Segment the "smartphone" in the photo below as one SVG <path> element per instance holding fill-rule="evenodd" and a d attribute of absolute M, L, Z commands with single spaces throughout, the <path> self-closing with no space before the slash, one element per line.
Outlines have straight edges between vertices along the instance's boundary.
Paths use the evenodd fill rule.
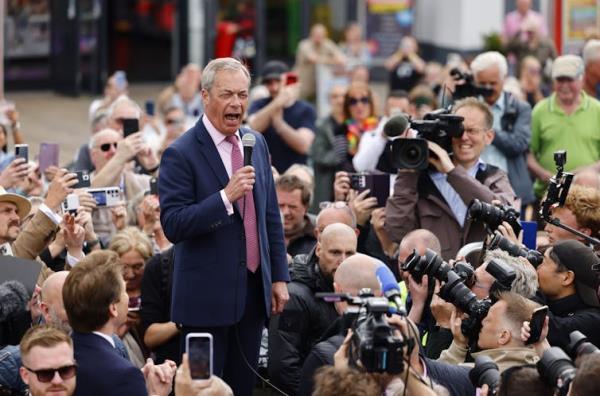
<path fill-rule="evenodd" d="M 72 188 L 76 189 L 83 188 L 89 188 L 91 185 L 90 176 L 87 170 L 81 170 L 75 172 L 77 176 L 77 184 L 75 184 Z"/>
<path fill-rule="evenodd" d="M 59 144 L 55 143 L 41 143 L 39 151 L 39 168 L 42 175 L 46 169 L 51 166 L 58 166 L 59 160 Z"/>
<path fill-rule="evenodd" d="M 543 306 L 534 310 L 530 322 L 530 336 L 525 344 L 528 345 L 538 342 L 540 338 L 543 327 L 548 311 L 548 306 Z"/>
<path fill-rule="evenodd" d="M 76 214 L 78 208 L 79 208 L 80 204 L 79 197 L 77 194 L 72 193 L 68 195 L 67 195 L 66 199 L 62 202 L 62 208 L 64 213 L 67 213 Z"/>
<path fill-rule="evenodd" d="M 285 74 L 285 86 L 294 84 L 298 82 L 298 77 L 297 73 L 293 72 L 289 72 Z"/>
<path fill-rule="evenodd" d="M 126 137 L 130 135 L 139 131 L 139 120 L 135 118 L 126 118 L 124 119 L 123 120 L 123 133 L 124 137 Z"/>
<path fill-rule="evenodd" d="M 150 116 L 154 116 L 155 114 L 155 104 L 153 100 L 147 100 L 145 103 L 145 110 L 146 114 Z"/>
<path fill-rule="evenodd" d="M 359 193 L 367 189 L 370 189 L 369 197 L 375 197 L 377 200 L 377 207 L 385 207 L 388 198 L 390 194 L 390 179 L 388 174 L 377 174 L 355 173 L 349 173 L 351 188 L 359 192 Z"/>
<path fill-rule="evenodd" d="M 536 249 L 536 244 L 537 232 L 538 228 L 537 226 L 537 222 L 533 221 L 520 221 L 523 233 L 523 243 L 527 248 L 532 249 Z"/>
<path fill-rule="evenodd" d="M 150 194 L 154 195 L 158 195 L 158 191 L 157 178 L 153 177 L 150 180 Z"/>
<path fill-rule="evenodd" d="M 190 372 L 192 380 L 198 381 L 210 379 L 213 371 L 213 338 L 211 334 L 207 333 L 191 333 L 186 336 L 186 352 L 188 357 Z"/>
<path fill-rule="evenodd" d="M 17 158 L 21 158 L 25 159 L 25 163 L 28 163 L 29 159 L 28 154 L 28 145 L 26 144 L 19 144 L 15 145 L 15 157 Z"/>

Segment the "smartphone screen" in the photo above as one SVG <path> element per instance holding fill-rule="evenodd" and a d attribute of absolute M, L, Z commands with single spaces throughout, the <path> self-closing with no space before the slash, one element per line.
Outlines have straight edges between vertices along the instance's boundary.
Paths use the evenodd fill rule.
<path fill-rule="evenodd" d="M 189 333 L 186 338 L 186 350 L 188 357 L 190 372 L 192 380 L 209 380 L 212 374 L 213 348 L 213 339 L 211 334 L 207 333 Z"/>
<path fill-rule="evenodd" d="M 18 144 L 16 145 L 15 146 L 15 157 L 17 158 L 21 158 L 25 159 L 25 163 L 29 162 L 28 153 L 28 145 L 26 144 Z"/>
<path fill-rule="evenodd" d="M 39 153 L 39 169 L 42 174 L 48 167 L 53 166 L 58 166 L 59 158 L 59 145 L 56 143 L 41 143 Z"/>
<path fill-rule="evenodd" d="M 97 206 L 106 206 L 107 204 L 106 192 L 104 191 L 90 191 L 90 193 L 93 197 L 96 202 Z"/>
<path fill-rule="evenodd" d="M 530 323 L 530 336 L 525 345 L 529 345 L 539 341 L 543 327 L 545 319 L 547 315 L 548 311 L 548 306 L 543 306 L 533 311 L 532 317 Z"/>
<path fill-rule="evenodd" d="M 139 120 L 134 118 L 125 118 L 127 119 L 123 119 L 123 133 L 124 137 L 126 137 L 130 135 L 139 131 Z"/>

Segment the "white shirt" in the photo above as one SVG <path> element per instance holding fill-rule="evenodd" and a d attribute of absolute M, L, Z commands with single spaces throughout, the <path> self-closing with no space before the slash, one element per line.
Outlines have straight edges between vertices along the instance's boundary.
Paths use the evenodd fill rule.
<path fill-rule="evenodd" d="M 97 331 L 93 331 L 92 333 L 97 335 L 103 338 L 109 342 L 112 346 L 114 348 L 116 348 L 116 345 L 112 337 L 105 334 Z"/>

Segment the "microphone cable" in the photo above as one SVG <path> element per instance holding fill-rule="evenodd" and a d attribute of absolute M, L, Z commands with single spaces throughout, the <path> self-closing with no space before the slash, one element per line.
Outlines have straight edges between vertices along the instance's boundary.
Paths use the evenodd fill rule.
<path fill-rule="evenodd" d="M 276 386 L 268 379 L 262 376 L 249 362 L 241 345 L 239 334 L 238 321 L 234 323 L 234 331 L 238 348 L 245 364 L 261 381 L 283 396 L 287 396 L 289 395 Z M 237 319 L 237 299 L 239 275 L 239 271 L 236 271 L 236 276 L 234 296 L 234 321 Z M 246 207 L 246 193 L 243 197 L 243 208 L 241 213 L 242 225 L 244 228 L 244 223 Z M 244 238 L 241 239 L 245 250 L 246 249 L 245 228 L 244 229 Z M 262 340 L 263 336 L 261 330 L 261 347 L 262 345 Z M 246 252 L 246 265 L 247 263 L 247 250 Z M 260 242 L 259 244 L 259 256 L 260 254 Z M 259 348 L 259 357 L 260 355 L 260 346 Z M 261 276 L 261 283 L 262 281 L 262 274 Z M 251 190 L 250 193 L 254 193 Z M 257 228 L 258 226 L 258 220 L 257 222 Z"/>

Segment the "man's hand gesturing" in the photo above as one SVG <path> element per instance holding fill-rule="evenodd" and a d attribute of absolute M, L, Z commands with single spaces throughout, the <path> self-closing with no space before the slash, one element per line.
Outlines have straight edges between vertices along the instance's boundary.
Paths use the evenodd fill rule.
<path fill-rule="evenodd" d="M 253 166 L 248 165 L 237 170 L 232 176 L 224 191 L 226 195 L 228 200 L 232 203 L 236 201 L 243 196 L 248 192 L 252 191 L 253 186 L 255 182 L 255 174 Z"/>

